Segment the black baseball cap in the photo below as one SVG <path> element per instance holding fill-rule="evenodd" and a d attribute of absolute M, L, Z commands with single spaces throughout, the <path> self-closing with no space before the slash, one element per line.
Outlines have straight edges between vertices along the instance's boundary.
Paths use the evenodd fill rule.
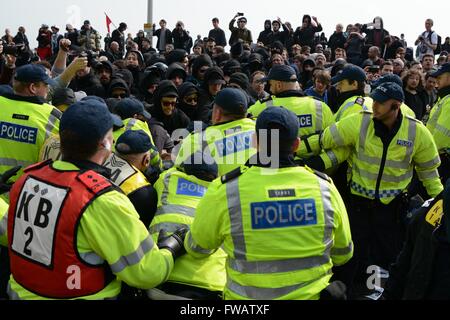
<path fill-rule="evenodd" d="M 221 108 L 227 111 L 232 114 L 240 114 L 247 111 L 248 105 L 248 100 L 243 91 L 239 89 L 231 88 L 225 88 L 218 93 L 215 99 L 215 103 Z"/>
<path fill-rule="evenodd" d="M 286 130 L 280 130 L 280 141 L 293 141 L 297 139 L 300 127 L 299 119 L 297 115 L 291 111 L 283 107 L 269 107 L 264 110 L 259 116 L 256 123 L 256 130 L 268 130 L 271 124 L 277 124 L 283 127 Z"/>
<path fill-rule="evenodd" d="M 298 81 L 296 72 L 295 71 L 292 67 L 285 65 L 276 65 L 270 70 L 269 75 L 265 78 L 262 79 L 262 81 L 266 82 L 271 80 L 285 82 L 294 82 Z"/>
<path fill-rule="evenodd" d="M 355 65 L 350 64 L 348 65 L 347 65 L 340 71 L 338 73 L 335 77 L 332 78 L 332 83 L 333 85 L 342 81 L 346 79 L 349 80 L 357 81 L 358 82 L 362 82 L 366 80 L 367 78 L 366 74 L 363 69 Z"/>
<path fill-rule="evenodd" d="M 151 118 L 151 115 L 145 109 L 143 103 L 138 100 L 134 98 L 126 98 L 124 99 L 123 99 L 117 104 L 116 109 L 116 113 L 123 119 L 127 119 L 132 118 L 135 114 L 142 115 L 148 120 L 152 119 Z"/>
<path fill-rule="evenodd" d="M 116 149 L 119 153 L 124 155 L 139 154 L 145 153 L 155 148 L 151 142 L 149 135 L 142 130 L 128 130 L 119 137 L 116 144 Z"/>
<path fill-rule="evenodd" d="M 391 99 L 398 100 L 396 101 L 404 102 L 405 98 L 403 90 L 399 85 L 393 82 L 388 82 L 383 84 L 378 87 L 372 92 L 371 97 L 373 100 L 378 102 L 383 103 Z"/>
<path fill-rule="evenodd" d="M 443 64 L 439 69 L 431 74 L 432 77 L 436 78 L 443 74 L 449 72 L 450 74 L 450 62 Z"/>

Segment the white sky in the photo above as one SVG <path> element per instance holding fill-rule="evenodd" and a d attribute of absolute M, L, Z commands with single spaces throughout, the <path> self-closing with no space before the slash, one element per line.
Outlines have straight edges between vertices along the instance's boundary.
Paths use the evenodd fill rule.
<path fill-rule="evenodd" d="M 264 20 L 269 19 L 273 20 L 280 16 L 283 21 L 290 21 L 294 28 L 300 25 L 303 14 L 316 15 L 323 26 L 327 37 L 331 35 L 337 23 L 349 24 L 358 22 L 363 23 L 371 22 L 374 17 L 379 15 L 383 18 L 385 27 L 391 34 L 398 35 L 404 33 L 410 47 L 419 34 L 424 31 L 424 21 L 428 18 L 434 19 L 434 28 L 443 40 L 450 35 L 450 20 L 448 16 L 450 9 L 450 1 L 438 0 L 431 1 L 417 0 L 402 1 L 390 0 L 370 0 L 366 1 L 344 0 L 331 1 L 265 0 L 252 1 L 234 0 L 154 0 L 154 21 L 157 25 L 161 18 L 167 19 L 169 28 L 174 29 L 177 20 L 182 20 L 195 41 L 197 33 L 206 36 L 211 27 L 211 18 L 219 17 L 221 26 L 229 38 L 228 23 L 236 12 L 243 12 L 248 19 L 248 28 L 253 32 L 254 41 L 263 28 Z M 63 30 L 68 22 L 73 24 L 78 28 L 85 19 L 89 19 L 94 27 L 105 36 L 106 26 L 104 12 L 106 11 L 116 25 L 123 21 L 127 22 L 130 31 L 134 36 L 147 20 L 147 0 L 44 0 L 34 1 L 16 0 L 14 1 L 2 1 L 2 7 L 0 11 L 0 33 L 8 26 L 15 36 L 17 29 L 20 25 L 26 26 L 28 37 L 34 46 L 39 26 L 43 23 L 51 25 L 56 24 Z"/>

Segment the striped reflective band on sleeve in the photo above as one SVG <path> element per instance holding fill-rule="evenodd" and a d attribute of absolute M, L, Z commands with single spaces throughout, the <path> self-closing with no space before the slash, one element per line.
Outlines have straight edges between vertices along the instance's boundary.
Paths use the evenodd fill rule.
<path fill-rule="evenodd" d="M 438 172 L 437 169 L 436 170 L 430 171 L 429 172 L 417 171 L 418 177 L 420 180 L 435 179 L 440 177 Z"/>
<path fill-rule="evenodd" d="M 443 134 L 444 136 L 449 137 L 450 137 L 450 130 L 446 128 L 445 127 L 438 124 L 435 125 L 435 130 L 436 130 Z"/>
<path fill-rule="evenodd" d="M 156 213 L 155 216 L 157 216 L 167 214 L 179 214 L 184 215 L 190 217 L 195 217 L 195 212 L 197 211 L 193 208 L 181 205 L 165 205 L 163 206 L 158 208 Z"/>
<path fill-rule="evenodd" d="M 320 186 L 321 196 L 322 196 L 323 212 L 325 223 L 325 227 L 323 239 L 323 244 L 325 245 L 324 256 L 329 259 L 330 257 L 330 251 L 334 244 L 333 235 L 333 231 L 335 223 L 334 218 L 334 211 L 332 207 L 331 194 L 329 183 L 321 178 L 317 177 Z"/>
<path fill-rule="evenodd" d="M 12 166 L 10 167 L 22 166 L 22 168 L 25 168 L 34 164 L 34 162 L 15 159 L 9 158 L 0 158 L 0 165 L 3 166 Z"/>
<path fill-rule="evenodd" d="M 91 265 L 101 265 L 106 261 L 94 252 L 87 252 L 85 253 L 79 253 L 82 260 Z"/>
<path fill-rule="evenodd" d="M 150 227 L 149 232 L 151 234 L 158 233 L 163 230 L 168 233 L 173 233 L 182 228 L 188 227 L 189 229 L 189 226 L 185 224 L 180 224 L 176 223 L 164 222 L 166 223 L 162 223 L 156 224 Z"/>
<path fill-rule="evenodd" d="M 327 155 L 330 160 L 333 167 L 335 167 L 339 165 L 339 162 L 336 155 L 335 154 L 332 150 L 330 150 L 326 152 Z"/>
<path fill-rule="evenodd" d="M 213 253 L 218 250 L 210 250 L 202 248 L 196 244 L 196 243 L 192 237 L 192 236 L 191 232 L 189 232 L 187 237 L 188 247 L 193 251 L 197 253 L 205 255 L 209 255 L 213 254 Z"/>
<path fill-rule="evenodd" d="M 152 237 L 149 235 L 140 245 L 134 252 L 126 256 L 122 256 L 118 261 L 110 266 L 112 271 L 116 274 L 122 272 L 126 268 L 138 264 L 142 260 L 145 255 L 153 249 L 154 243 Z"/>
<path fill-rule="evenodd" d="M 170 174 L 166 174 L 165 178 L 164 176 L 163 185 L 164 185 L 161 197 L 161 202 L 163 206 L 168 205 L 169 187 L 170 179 L 172 175 Z"/>
<path fill-rule="evenodd" d="M 5 214 L 1 220 L 0 221 L 0 237 L 5 235 L 7 231 L 8 221 L 8 209 L 7 209 Z"/>
<path fill-rule="evenodd" d="M 383 182 L 396 183 L 400 183 L 410 179 L 413 177 L 413 170 L 408 171 L 402 175 L 398 176 L 389 175 L 385 173 L 384 172 L 382 176 L 382 180 Z M 353 164 L 353 170 L 357 173 L 362 177 L 366 178 L 373 181 L 377 181 L 378 177 L 378 173 L 373 173 L 360 168 L 360 167 L 355 164 Z"/>
<path fill-rule="evenodd" d="M 342 256 L 347 255 L 351 253 L 353 249 L 353 242 L 352 242 L 345 248 L 332 248 L 331 253 L 332 256 L 340 255 Z"/>
<path fill-rule="evenodd" d="M 239 188 L 239 178 L 237 178 L 226 184 L 226 188 L 228 208 L 230 218 L 231 230 L 231 236 L 233 241 L 234 249 L 234 258 L 240 260 L 246 260 L 246 252 L 247 252 L 243 227 L 243 221 L 242 216 L 240 195 Z"/>
<path fill-rule="evenodd" d="M 337 146 L 342 147 L 340 146 L 345 146 L 343 138 L 340 135 L 337 129 L 337 128 L 336 124 L 334 124 L 330 126 L 330 132 L 334 141 L 336 145 Z"/>
<path fill-rule="evenodd" d="M 316 131 L 322 131 L 323 129 L 323 105 L 321 101 L 314 99 L 314 100 L 316 107 Z"/>
<path fill-rule="evenodd" d="M 47 140 L 50 136 L 56 124 L 56 122 L 60 120 L 62 116 L 62 112 L 59 110 L 55 108 L 54 107 L 49 116 L 47 124 L 45 128 L 46 132 L 45 136 L 45 140 Z"/>
<path fill-rule="evenodd" d="M 441 163 L 440 157 L 438 156 L 433 159 L 427 162 L 419 163 L 415 163 L 415 164 L 417 168 L 425 170 L 434 167 Z"/>
<path fill-rule="evenodd" d="M 352 102 L 348 102 L 344 107 L 342 107 L 336 116 L 336 122 L 340 121 L 345 111 L 349 108 L 355 104 L 355 103 L 353 100 Z"/>

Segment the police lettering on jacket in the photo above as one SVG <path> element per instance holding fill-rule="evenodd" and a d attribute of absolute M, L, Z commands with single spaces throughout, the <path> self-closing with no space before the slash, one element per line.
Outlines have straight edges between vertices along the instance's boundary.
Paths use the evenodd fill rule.
<path fill-rule="evenodd" d="M 6 122 L 0 122 L 0 138 L 29 144 L 36 144 L 37 139 L 38 129 L 36 128 L 24 126 Z"/>

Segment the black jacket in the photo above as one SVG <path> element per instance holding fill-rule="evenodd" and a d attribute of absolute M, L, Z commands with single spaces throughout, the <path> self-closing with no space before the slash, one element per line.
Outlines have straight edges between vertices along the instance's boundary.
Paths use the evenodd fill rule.
<path fill-rule="evenodd" d="M 172 32 L 168 29 L 166 29 L 164 30 L 165 34 L 165 44 L 162 44 L 162 45 L 171 44 L 173 43 L 172 36 Z M 159 49 L 161 45 L 161 36 L 162 29 L 159 29 L 154 32 L 154 37 L 155 35 L 158 39 L 156 48 L 158 48 Z M 161 51 L 165 51 L 165 46 L 164 49 Z"/>
<path fill-rule="evenodd" d="M 224 47 L 226 47 L 227 43 L 225 33 L 221 28 L 217 28 L 219 29 L 213 29 L 209 31 L 209 37 L 214 39 L 216 43 L 216 45 Z"/>
<path fill-rule="evenodd" d="M 91 73 L 86 76 L 82 78 L 77 77 L 72 80 L 69 86 L 75 92 L 79 91 L 83 91 L 89 96 L 94 95 L 92 96 L 106 97 L 106 93 L 102 85 L 97 77 L 93 74 L 92 70 Z"/>
<path fill-rule="evenodd" d="M 299 44 L 302 46 L 308 46 L 313 49 L 314 47 L 314 39 L 315 33 L 320 32 L 324 29 L 322 27 L 320 24 L 316 27 L 315 27 L 311 25 L 308 27 L 304 29 L 299 28 L 295 31 L 294 36 L 295 43 Z"/>
<path fill-rule="evenodd" d="M 426 203 L 417 213 L 412 220 L 408 228 L 404 247 L 395 264 L 391 265 L 390 276 L 384 292 L 383 297 L 390 300 L 397 300 L 401 299 L 410 300 L 437 299 L 450 299 L 450 292 L 449 288 L 450 280 L 450 243 L 449 238 L 445 231 L 447 222 L 445 216 L 441 220 L 442 225 L 438 228 L 429 222 L 433 213 L 429 213 L 436 203 L 442 198 L 442 194 L 430 203 Z"/>
<path fill-rule="evenodd" d="M 334 51 L 336 48 L 340 48 L 344 49 L 344 44 L 345 44 L 347 40 L 342 32 L 340 33 L 334 32 L 331 36 L 328 42 L 328 46 L 332 49 L 332 53 L 334 57 Z"/>
<path fill-rule="evenodd" d="M 125 37 L 124 33 L 119 31 L 119 29 L 117 29 L 113 31 L 111 38 L 111 42 L 117 42 L 119 45 L 119 50 L 123 53 L 124 53 L 125 47 Z"/>
<path fill-rule="evenodd" d="M 186 31 L 185 30 L 181 30 L 181 32 L 176 29 L 175 28 L 172 32 L 173 44 L 175 49 L 183 49 L 187 51 L 187 53 L 190 49 L 189 46 L 189 42 L 190 38 Z"/>

